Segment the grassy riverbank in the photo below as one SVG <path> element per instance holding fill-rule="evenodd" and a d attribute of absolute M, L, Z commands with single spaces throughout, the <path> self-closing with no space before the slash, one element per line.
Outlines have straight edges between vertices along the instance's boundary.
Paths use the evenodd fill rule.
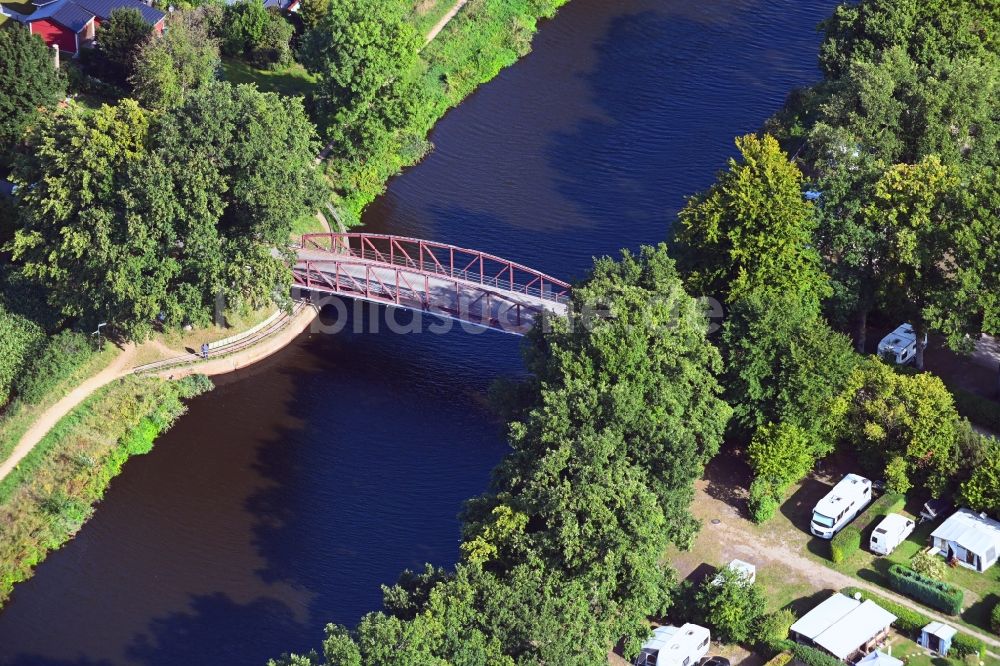
<path fill-rule="evenodd" d="M 103 496 L 108 486 L 130 456 L 147 453 L 158 435 L 169 427 L 185 410 L 182 401 L 212 388 L 210 380 L 196 375 L 174 383 L 154 378 L 126 377 L 98 391 L 57 424 L 0 484 L 0 606 L 6 600 L 15 584 L 30 577 L 34 568 L 52 550 L 58 548 L 73 537 L 94 511 L 93 507 Z"/>
<path fill-rule="evenodd" d="M 470 0 L 442 31 L 421 53 L 424 78 L 423 104 L 410 125 L 396 135 L 383 152 L 350 162 L 327 162 L 324 166 L 339 195 L 338 205 L 348 225 L 357 224 L 363 209 L 385 189 L 387 181 L 406 167 L 417 162 L 432 148 L 426 138 L 434 125 L 447 111 L 457 105 L 477 88 L 529 52 L 539 19 L 551 17 L 567 0 Z"/>

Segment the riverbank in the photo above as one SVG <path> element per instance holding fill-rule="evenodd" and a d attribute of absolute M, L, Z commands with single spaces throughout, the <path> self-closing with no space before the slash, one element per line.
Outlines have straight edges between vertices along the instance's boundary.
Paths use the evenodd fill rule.
<path fill-rule="evenodd" d="M 212 388 L 208 379 L 196 377 L 171 382 L 156 378 L 130 378 L 102 387 L 45 434 L 44 438 L 21 458 L 19 462 L 0 483 L 0 607 L 7 600 L 15 584 L 31 576 L 34 568 L 52 551 L 70 540 L 93 513 L 94 507 L 129 457 L 149 452 L 157 436 L 172 425 L 185 410 L 182 401 Z"/>
<path fill-rule="evenodd" d="M 380 153 L 350 162 L 323 161 L 323 169 L 337 192 L 337 205 L 348 226 L 356 226 L 365 207 L 384 192 L 388 181 L 407 167 L 418 163 L 432 148 L 427 136 L 438 121 L 477 89 L 529 52 L 540 21 L 552 17 L 568 0 L 468 0 L 454 6 L 447 21 L 435 27 L 433 37 L 421 51 L 425 97 L 423 104 L 407 127 L 399 131 Z"/>

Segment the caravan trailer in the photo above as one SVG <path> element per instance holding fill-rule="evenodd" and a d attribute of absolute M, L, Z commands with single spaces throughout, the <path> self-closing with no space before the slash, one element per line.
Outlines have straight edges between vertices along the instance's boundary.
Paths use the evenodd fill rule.
<path fill-rule="evenodd" d="M 899 326 L 880 341 L 878 347 L 878 355 L 883 359 L 898 365 L 904 365 L 912 362 L 916 354 L 916 345 L 917 337 L 911 324 L 905 323 Z M 927 338 L 925 333 L 923 342 L 926 346 Z"/>
<path fill-rule="evenodd" d="M 815 506 L 810 526 L 811 533 L 821 538 L 830 539 L 852 520 L 872 501 L 872 483 L 869 479 L 853 474 L 848 474 L 825 496 Z"/>
<path fill-rule="evenodd" d="M 643 645 L 639 654 L 633 662 L 635 666 L 693 666 L 709 653 L 710 633 L 708 629 L 691 623 L 687 623 L 680 627 L 666 625 L 654 629 L 652 638 Z"/>

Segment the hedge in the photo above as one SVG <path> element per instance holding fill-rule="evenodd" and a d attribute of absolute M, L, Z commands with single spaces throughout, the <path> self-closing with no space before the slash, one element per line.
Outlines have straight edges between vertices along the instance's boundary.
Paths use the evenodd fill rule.
<path fill-rule="evenodd" d="M 954 586 L 944 582 L 935 580 L 900 564 L 893 564 L 889 569 L 887 576 L 890 586 L 895 590 L 913 598 L 927 605 L 952 615 L 956 615 L 961 612 L 964 599 L 964 591 Z"/>
<path fill-rule="evenodd" d="M 997 634 L 1000 634 L 1000 600 L 993 606 L 990 617 L 990 630 Z"/>
<path fill-rule="evenodd" d="M 908 635 L 915 640 L 919 637 L 922 628 L 931 622 L 931 618 L 907 607 L 870 592 L 853 586 L 842 588 L 841 593 L 852 598 L 859 593 L 862 598 L 871 600 L 897 617 L 897 620 L 893 622 L 893 626 L 900 632 Z M 952 648 L 955 655 L 964 656 L 971 654 L 977 654 L 981 657 L 985 651 L 985 644 L 979 639 L 959 631 L 952 640 Z"/>
<path fill-rule="evenodd" d="M 806 666 L 843 666 L 843 662 L 829 654 L 817 649 L 804 645 L 796 643 L 790 640 L 782 641 L 781 647 L 791 652 L 797 660 Z"/>
<path fill-rule="evenodd" d="M 900 494 L 887 493 L 875 500 L 858 518 L 858 524 L 862 524 L 864 528 L 872 525 L 874 521 L 883 518 L 889 514 L 896 512 L 903 508 L 906 499 L 904 495 Z"/>
<path fill-rule="evenodd" d="M 830 543 L 831 558 L 834 563 L 840 563 L 846 559 L 860 548 L 861 542 L 861 533 L 857 528 L 852 525 L 848 525 L 835 535 Z"/>
<path fill-rule="evenodd" d="M 764 666 L 785 666 L 792 660 L 793 656 L 792 652 L 789 649 L 781 652 L 764 664 Z"/>
<path fill-rule="evenodd" d="M 981 659 L 985 651 L 985 645 L 983 641 L 979 639 L 963 633 L 957 633 L 952 640 L 951 648 L 948 655 L 954 655 L 963 658 L 970 655 L 974 655 Z"/>

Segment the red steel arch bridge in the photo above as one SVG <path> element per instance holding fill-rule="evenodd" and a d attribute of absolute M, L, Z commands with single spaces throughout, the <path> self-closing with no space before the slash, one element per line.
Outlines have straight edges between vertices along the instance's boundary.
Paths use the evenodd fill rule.
<path fill-rule="evenodd" d="M 524 335 L 543 314 L 566 315 L 570 293 L 570 284 L 528 267 L 487 253 L 436 242 L 392 235 L 364 233 L 320 233 L 303 235 L 297 261 L 293 268 L 294 283 L 300 290 L 332 294 L 424 312 L 516 335 Z"/>

